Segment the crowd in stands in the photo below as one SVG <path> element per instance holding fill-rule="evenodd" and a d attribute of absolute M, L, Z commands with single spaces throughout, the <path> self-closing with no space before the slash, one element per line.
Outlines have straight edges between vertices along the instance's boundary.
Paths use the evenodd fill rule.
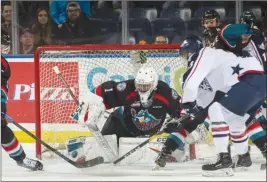
<path fill-rule="evenodd" d="M 122 10 L 121 1 L 51 1 L 16 1 L 18 10 L 16 19 L 19 32 L 19 54 L 32 54 L 37 46 L 47 45 L 100 44 L 121 44 L 122 40 L 121 32 L 122 26 Z M 220 15 L 222 23 L 235 23 L 235 1 L 230 1 L 226 2 L 220 1 L 129 1 L 129 44 L 149 44 L 154 43 L 156 44 L 181 43 L 185 37 L 189 34 L 201 35 L 202 31 L 201 20 L 203 12 L 209 9 L 215 9 Z M 2 1 L 1 11 L 2 10 L 1 32 L 5 31 L 12 39 L 13 11 L 10 1 Z M 267 6 L 260 2 L 247 4 L 244 3 L 244 8 L 249 8 L 255 15 L 260 20 L 263 15 L 263 12 L 267 10 Z"/>

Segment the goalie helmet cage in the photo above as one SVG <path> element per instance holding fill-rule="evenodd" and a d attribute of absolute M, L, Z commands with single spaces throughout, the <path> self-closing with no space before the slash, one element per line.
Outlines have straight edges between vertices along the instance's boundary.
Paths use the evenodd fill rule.
<path fill-rule="evenodd" d="M 69 94 L 63 84 L 52 70 L 53 66 L 58 66 L 63 76 L 73 91 L 78 100 L 80 95 L 93 90 L 95 86 L 109 80 L 113 80 L 118 81 L 133 78 L 136 71 L 140 66 L 144 65 L 152 66 L 157 71 L 160 79 L 168 83 L 172 88 L 181 89 L 180 84 L 181 70 L 185 70 L 186 64 L 179 57 L 178 48 L 179 50 L 179 44 L 156 45 L 80 45 L 66 46 L 58 45 L 44 46 L 37 48 L 34 55 L 35 73 L 35 96 L 36 136 L 51 144 L 64 143 L 68 138 L 86 135 L 88 135 L 88 130 L 73 122 L 69 117 L 71 113 L 75 108 L 75 103 Z M 195 148 L 194 144 L 189 146 L 189 158 L 196 159 Z M 42 149 L 40 144 L 36 142 L 36 157 L 41 159 L 42 155 Z"/>

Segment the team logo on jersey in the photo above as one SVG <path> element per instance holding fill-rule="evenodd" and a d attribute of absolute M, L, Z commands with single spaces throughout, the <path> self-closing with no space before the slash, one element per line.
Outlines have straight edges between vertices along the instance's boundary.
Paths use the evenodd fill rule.
<path fill-rule="evenodd" d="M 200 88 L 204 90 L 212 92 L 213 90 L 209 83 L 207 79 L 205 78 L 201 83 L 199 87 Z"/>
<path fill-rule="evenodd" d="M 124 82 L 122 82 L 118 84 L 116 88 L 117 88 L 118 91 L 124 91 L 126 88 L 126 83 Z"/>
<path fill-rule="evenodd" d="M 239 75 L 240 73 L 239 72 L 245 68 L 241 68 L 239 64 L 234 67 L 230 67 L 234 70 L 233 71 L 232 75 L 236 74 Z"/>
<path fill-rule="evenodd" d="M 178 98 L 178 94 L 173 88 L 172 91 L 172 95 L 173 99 L 177 99 Z"/>
<path fill-rule="evenodd" d="M 142 131 L 146 131 L 151 129 L 158 125 L 161 121 L 160 119 L 156 119 L 153 115 L 149 113 L 147 109 L 145 110 L 140 110 L 137 114 L 135 109 L 131 108 L 131 111 L 133 122 L 138 129 Z"/>

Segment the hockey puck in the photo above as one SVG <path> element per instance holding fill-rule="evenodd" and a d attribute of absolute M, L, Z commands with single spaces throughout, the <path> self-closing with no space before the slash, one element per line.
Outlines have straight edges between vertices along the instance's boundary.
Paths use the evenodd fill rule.
<path fill-rule="evenodd" d="M 75 161 L 78 163 L 84 163 L 86 161 L 86 157 L 85 156 L 81 156 Z"/>

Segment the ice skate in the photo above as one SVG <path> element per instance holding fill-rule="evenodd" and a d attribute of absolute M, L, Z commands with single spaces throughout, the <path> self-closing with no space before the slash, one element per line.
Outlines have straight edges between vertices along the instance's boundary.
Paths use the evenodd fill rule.
<path fill-rule="evenodd" d="M 220 176 L 234 176 L 232 168 L 233 164 L 231 157 L 229 153 L 220 153 L 219 155 L 218 153 L 218 158 L 216 162 L 214 163 L 206 164 L 202 166 L 203 173 L 202 175 L 207 177 Z"/>
<path fill-rule="evenodd" d="M 250 153 L 248 152 L 246 153 L 245 154 L 236 156 L 236 159 L 234 163 L 233 168 L 236 171 L 247 171 L 248 169 L 252 164 L 251 157 L 250 158 Z"/>
<path fill-rule="evenodd" d="M 155 166 L 151 169 L 154 170 L 159 170 L 161 168 L 165 167 L 169 156 L 170 156 L 172 152 L 171 149 L 167 148 L 169 147 L 164 146 L 158 156 L 155 161 Z"/>
<path fill-rule="evenodd" d="M 41 170 L 43 169 L 43 164 L 39 161 L 25 157 L 23 160 L 17 161 L 18 166 L 19 166 L 32 170 L 32 171 Z"/>

